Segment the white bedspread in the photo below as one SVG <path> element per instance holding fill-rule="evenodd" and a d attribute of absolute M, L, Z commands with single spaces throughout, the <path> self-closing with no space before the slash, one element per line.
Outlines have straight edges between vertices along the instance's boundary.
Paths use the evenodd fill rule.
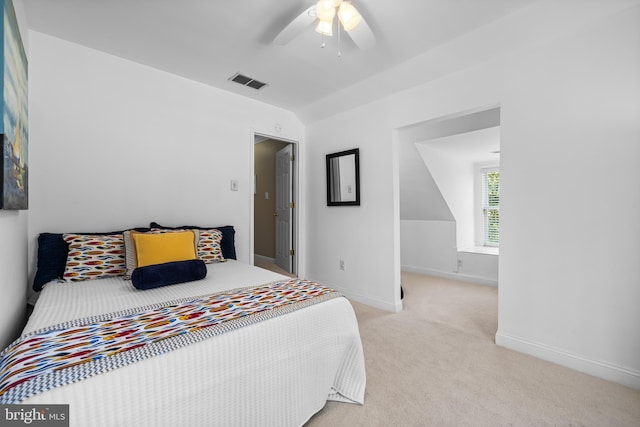
<path fill-rule="evenodd" d="M 34 404 L 70 403 L 71 426 L 290 426 L 302 425 L 329 400 L 363 403 L 365 384 L 364 358 L 356 318 L 350 303 L 344 298 L 337 298 L 231 332 L 155 357 L 30 397 L 21 403 Z M 261 284 L 283 279 L 282 275 L 231 260 L 225 263 L 209 265 L 206 280 L 142 291 L 136 290 L 130 283 L 118 278 L 61 284 L 51 283 L 45 287 L 24 332 L 32 331 L 52 324 L 96 314 L 107 313 L 184 297 Z"/>

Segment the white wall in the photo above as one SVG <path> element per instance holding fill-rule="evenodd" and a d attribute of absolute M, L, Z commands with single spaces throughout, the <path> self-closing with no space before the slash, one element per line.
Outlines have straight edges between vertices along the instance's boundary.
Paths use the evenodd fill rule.
<path fill-rule="evenodd" d="M 426 274 L 435 275 L 454 272 L 457 258 L 456 243 L 456 223 L 452 221 L 401 220 L 400 224 L 401 236 L 401 261 L 403 270 Z"/>
<path fill-rule="evenodd" d="M 0 350 L 8 345 L 20 332 L 24 324 L 26 305 L 26 292 L 27 276 L 26 272 L 27 260 L 27 225 L 28 211 L 10 211 L 0 210 L 0 266 L 0 286 L 2 290 L 2 297 L 0 301 L 0 311 L 3 317 L 0 323 Z M 22 0 L 13 0 L 14 7 L 25 50 L 29 56 L 28 36 Z"/>
<path fill-rule="evenodd" d="M 31 114 L 31 207 L 29 219 L 30 278 L 33 274 L 37 235 L 42 232 L 111 230 L 146 225 L 151 221 L 172 225 L 191 223 L 203 225 L 235 225 L 238 258 L 249 263 L 253 175 L 251 170 L 253 151 L 253 130 L 301 142 L 305 130 L 298 119 L 290 112 L 78 45 L 31 31 Z M 239 192 L 229 190 L 231 179 L 239 182 Z M 277 123 L 283 130 L 279 133 L 274 130 Z"/>
<path fill-rule="evenodd" d="M 390 162 L 394 155 L 390 142 L 392 129 L 388 120 L 388 112 L 373 107 L 347 112 L 336 117 L 307 126 L 307 170 L 309 178 L 306 192 L 308 196 L 308 231 L 307 271 L 309 278 L 317 280 L 340 291 L 356 300 L 391 311 L 401 310 L 399 265 L 393 246 L 394 230 L 391 226 L 394 216 L 394 176 Z M 361 206 L 326 206 L 326 185 L 325 154 L 360 147 L 360 166 Z M 340 259 L 345 260 L 345 271 L 339 269 Z"/>
<path fill-rule="evenodd" d="M 499 256 L 495 253 L 484 253 L 477 251 L 458 251 L 457 256 L 458 264 L 453 278 L 466 281 L 487 285 L 498 286 L 499 278 Z"/>
<path fill-rule="evenodd" d="M 2 238 L 0 244 L 0 269 L 1 273 L 0 286 L 2 286 L 2 297 L 0 301 L 0 311 L 2 315 L 2 322 L 0 322 L 0 348 L 4 348 L 15 339 L 24 325 L 27 290 L 27 211 L 10 211 L 0 210 L 0 234 Z"/>
<path fill-rule="evenodd" d="M 501 166 L 502 218 L 500 256 L 499 329 L 496 339 L 499 344 L 531 353 L 640 388 L 640 220 L 640 7 L 636 6 L 548 46 L 533 49 L 513 65 L 514 78 L 505 86 L 509 91 L 503 107 Z"/>
<path fill-rule="evenodd" d="M 543 44 L 528 43 L 527 48 L 493 57 L 480 65 L 308 125 L 309 172 L 319 178 L 310 183 L 310 225 L 308 270 L 317 278 L 363 300 L 375 300 L 379 306 L 398 307 L 397 296 L 400 222 L 395 128 L 489 105 L 501 105 L 501 159 L 502 191 L 498 343 L 597 375 L 640 388 L 639 278 L 640 274 L 640 143 L 640 7 L 610 13 L 603 3 L 583 10 L 579 1 L 567 6 L 568 22 Z M 323 155 L 328 152 L 360 146 L 364 205 L 358 208 L 326 208 L 323 198 Z M 345 273 L 338 270 L 337 256 L 344 253 L 352 260 Z M 569 21 L 581 15 L 585 21 Z"/>
<path fill-rule="evenodd" d="M 400 220 L 400 257 L 402 270 L 406 271 L 487 285 L 498 286 L 498 255 L 456 250 L 456 222 L 450 221 Z"/>

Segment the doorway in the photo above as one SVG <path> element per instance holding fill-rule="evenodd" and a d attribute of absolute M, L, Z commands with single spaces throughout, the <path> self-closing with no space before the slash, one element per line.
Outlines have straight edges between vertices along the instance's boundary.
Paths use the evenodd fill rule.
<path fill-rule="evenodd" d="M 400 270 L 410 272 L 489 285 L 498 286 L 499 255 L 497 246 L 499 230 L 500 106 L 492 106 L 458 113 L 421 122 L 398 129 L 396 135 L 396 146 L 399 202 L 398 209 Z M 486 236 L 491 236 L 493 245 L 488 245 Z"/>
<path fill-rule="evenodd" d="M 294 166 L 296 145 L 293 141 L 288 141 L 265 135 L 254 134 L 254 234 L 254 264 L 288 275 L 295 275 L 297 271 L 297 246 L 295 204 L 295 192 L 297 184 L 296 170 Z"/>

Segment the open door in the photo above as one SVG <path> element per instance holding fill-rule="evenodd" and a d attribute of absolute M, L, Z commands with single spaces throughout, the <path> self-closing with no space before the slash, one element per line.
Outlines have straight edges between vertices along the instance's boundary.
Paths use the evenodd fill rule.
<path fill-rule="evenodd" d="M 276 208 L 275 212 L 276 252 L 276 264 L 288 272 L 293 273 L 292 269 L 294 252 L 293 241 L 293 231 L 292 212 L 294 208 L 293 197 L 293 181 L 292 177 L 293 159 L 293 146 L 290 144 L 285 147 L 276 153 Z"/>

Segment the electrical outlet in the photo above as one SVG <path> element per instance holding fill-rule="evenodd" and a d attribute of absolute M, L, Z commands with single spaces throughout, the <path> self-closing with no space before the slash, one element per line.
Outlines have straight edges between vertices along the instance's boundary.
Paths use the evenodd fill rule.
<path fill-rule="evenodd" d="M 458 259 L 457 261 L 457 265 L 458 269 L 462 269 L 463 263 L 462 259 Z"/>
<path fill-rule="evenodd" d="M 343 271 L 345 271 L 345 261 L 343 260 L 339 260 L 339 269 Z"/>

